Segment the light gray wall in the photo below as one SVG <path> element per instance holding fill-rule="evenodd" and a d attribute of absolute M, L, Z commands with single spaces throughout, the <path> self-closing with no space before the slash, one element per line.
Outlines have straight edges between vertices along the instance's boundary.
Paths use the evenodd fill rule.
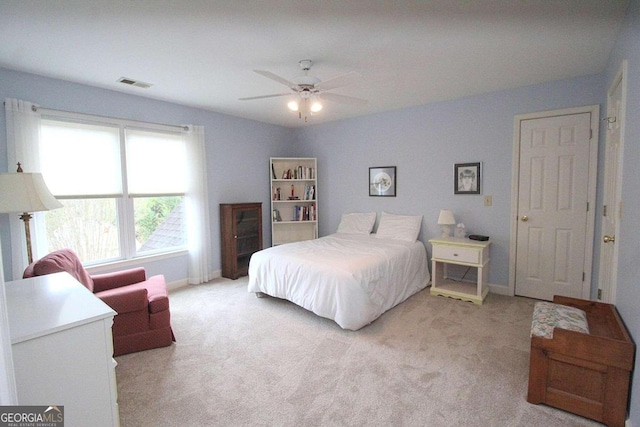
<path fill-rule="evenodd" d="M 265 207 L 263 214 L 265 245 L 270 245 L 269 208 L 270 199 L 268 157 L 286 155 L 294 138 L 294 131 L 290 129 L 203 110 L 102 89 L 0 68 L 0 99 L 15 98 L 36 103 L 43 107 L 89 114 L 166 124 L 192 124 L 205 126 L 212 247 L 214 269 L 220 269 L 219 203 L 252 201 L 262 202 Z M 143 264 L 150 274 L 164 274 L 169 282 L 181 280 L 187 277 L 187 267 L 186 256 L 174 260 Z M 3 265 L 11 265 L 11 251 L 8 229 L 8 214 L 0 215 L 0 239 L 2 243 Z M 5 114 L 0 114 L 0 172 L 7 172 L 6 123 Z M 11 280 L 9 271 L 5 270 L 5 280 Z"/>
<path fill-rule="evenodd" d="M 430 252 L 429 239 L 441 233 L 436 223 L 440 208 L 451 208 L 458 222 L 463 222 L 471 233 L 489 235 L 492 240 L 489 283 L 508 286 L 511 192 L 514 116 L 518 114 L 601 103 L 604 80 L 601 75 L 594 75 L 416 107 L 304 128 L 298 133 L 297 155 L 317 156 L 318 160 L 320 235 L 335 232 L 342 213 L 360 211 L 390 212 L 400 214 L 423 215 L 421 238 Z M 493 197 L 493 205 L 485 208 L 482 195 L 453 195 L 453 163 L 479 162 L 483 164 L 482 193 Z M 397 198 L 368 197 L 368 168 L 374 166 L 397 166 Z"/>
<path fill-rule="evenodd" d="M 464 223 L 470 232 L 489 235 L 493 241 L 489 283 L 507 286 L 510 201 L 510 183 L 514 114 L 600 103 L 604 91 L 603 78 L 597 75 L 432 104 L 293 130 L 178 105 L 4 69 L 0 69 L 0 96 L 28 100 L 50 108 L 169 124 L 190 123 L 204 125 L 206 129 L 214 266 L 220 268 L 218 203 L 246 201 L 263 201 L 265 246 L 270 245 L 269 212 L 268 156 L 311 156 L 318 157 L 320 233 L 325 236 L 336 229 L 341 213 L 352 211 L 383 211 L 424 216 L 420 239 L 424 242 L 439 233 L 436 221 L 439 210 L 446 207 L 453 209 L 457 220 Z M 482 194 L 493 196 L 493 207 L 484 207 L 482 195 L 453 195 L 453 163 L 483 162 Z M 397 166 L 397 198 L 368 197 L 368 167 L 388 165 Z M 151 273 L 162 272 L 172 281 L 186 277 L 186 264 L 183 260 L 168 266 L 164 263 L 148 264 Z M 0 215 L 0 234 L 6 266 L 11 253 L 8 240 L 6 215 Z M 6 127 L 3 116 L 0 120 L 0 169 L 6 166 Z"/>
<path fill-rule="evenodd" d="M 637 345 L 640 339 L 640 219 L 638 213 L 640 206 L 640 192 L 637 187 L 640 180 L 640 0 L 631 0 L 624 25 L 612 54 L 605 73 L 607 86 L 613 81 L 623 59 L 628 59 L 628 82 L 623 165 L 622 198 L 624 208 L 623 217 L 620 224 L 621 233 L 616 238 L 619 251 L 618 279 L 616 299 L 616 305 L 620 313 Z M 638 351 L 636 351 L 636 368 L 634 373 L 631 400 L 630 418 L 634 426 L 640 425 L 640 371 L 638 367 Z"/>

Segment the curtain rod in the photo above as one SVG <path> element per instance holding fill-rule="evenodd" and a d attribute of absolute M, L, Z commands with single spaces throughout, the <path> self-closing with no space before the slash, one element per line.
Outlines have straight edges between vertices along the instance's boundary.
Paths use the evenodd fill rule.
<path fill-rule="evenodd" d="M 115 120 L 133 125 L 135 125 L 136 121 L 127 119 L 116 118 L 112 117 L 97 115 L 73 112 L 63 110 L 51 109 L 38 106 L 32 104 L 31 109 L 33 112 L 54 113 L 60 113 L 72 115 L 77 115 L 81 116 L 99 118 L 104 119 Z M 188 131 L 189 127 L 185 125 L 175 125 L 158 123 L 148 122 L 137 122 L 146 124 L 176 128 L 184 131 Z M 6 101 L 3 101 L 3 105 L 6 105 Z"/>
<path fill-rule="evenodd" d="M 103 119 L 115 120 L 135 125 L 137 121 L 133 120 L 111 117 L 106 116 L 89 114 L 73 112 L 62 110 L 53 109 L 32 105 L 32 111 L 37 112 L 39 111 L 43 113 L 61 113 L 65 114 L 78 115 L 90 117 L 95 117 Z M 184 131 L 188 131 L 190 127 L 183 125 L 177 125 L 167 124 L 148 122 L 137 122 L 147 124 L 170 127 L 179 129 Z"/>

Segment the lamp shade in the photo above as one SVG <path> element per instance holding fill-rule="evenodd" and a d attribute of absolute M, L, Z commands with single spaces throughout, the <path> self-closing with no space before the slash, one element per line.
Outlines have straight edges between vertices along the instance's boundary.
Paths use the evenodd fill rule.
<path fill-rule="evenodd" d="M 5 174 L 0 174 L 0 213 L 16 213 L 46 211 L 64 206 L 51 194 L 44 181 L 42 174 L 38 173 L 7 173 Z"/>
<path fill-rule="evenodd" d="M 454 216 L 452 211 L 448 209 L 444 209 L 440 211 L 440 212 L 437 224 L 440 225 L 452 225 L 456 224 Z"/>

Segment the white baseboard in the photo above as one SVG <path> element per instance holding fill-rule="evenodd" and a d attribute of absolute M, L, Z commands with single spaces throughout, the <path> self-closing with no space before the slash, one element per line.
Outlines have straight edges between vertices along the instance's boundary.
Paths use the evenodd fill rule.
<path fill-rule="evenodd" d="M 186 287 L 188 284 L 188 279 L 185 278 L 180 280 L 167 283 L 167 289 L 169 292 L 174 291 L 183 287 Z"/>
<path fill-rule="evenodd" d="M 627 419 L 625 422 L 625 427 L 632 427 L 632 421 L 631 423 L 630 419 Z"/>
<path fill-rule="evenodd" d="M 489 284 L 489 292 L 500 295 L 509 296 L 513 296 L 510 292 L 509 288 L 506 286 L 491 284 Z M 180 280 L 167 283 L 167 290 L 171 291 L 187 286 L 188 286 L 188 280 L 189 279 L 185 278 Z M 212 280 L 216 279 L 221 277 L 221 270 L 216 270 L 213 274 Z M 427 286 L 431 286 L 431 281 L 430 281 Z M 630 427 L 629 425 L 625 427 Z"/>
<path fill-rule="evenodd" d="M 509 288 L 506 286 L 492 284 L 488 284 L 490 293 L 499 294 L 497 295 L 514 296 L 509 293 Z M 178 289 L 184 287 L 188 286 L 188 279 L 184 278 L 174 282 L 167 283 L 167 288 L 170 292 Z M 215 270 L 212 275 L 212 280 L 216 279 L 221 277 L 221 270 Z M 431 281 L 428 284 L 429 287 L 431 285 Z"/>
<path fill-rule="evenodd" d="M 513 296 L 510 291 L 509 287 L 500 285 L 489 284 L 489 292 L 492 293 L 500 295 L 509 296 Z"/>
<path fill-rule="evenodd" d="M 188 280 L 188 278 L 184 278 L 176 281 L 174 281 L 167 283 L 167 290 L 170 292 L 185 287 L 189 285 Z M 221 270 L 217 270 L 213 272 L 212 273 L 212 280 L 216 279 L 221 277 Z"/>

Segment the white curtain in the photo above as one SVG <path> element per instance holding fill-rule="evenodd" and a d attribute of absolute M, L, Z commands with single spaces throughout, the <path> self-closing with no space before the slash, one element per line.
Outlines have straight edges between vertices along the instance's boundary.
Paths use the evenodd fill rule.
<path fill-rule="evenodd" d="M 187 154 L 188 174 L 187 191 L 185 199 L 185 204 L 189 258 L 188 273 L 188 284 L 200 284 L 213 279 L 211 238 L 210 233 L 210 223 L 206 166 L 206 159 L 204 127 L 190 125 L 185 132 L 187 144 Z"/>
<path fill-rule="evenodd" d="M 7 141 L 8 173 L 16 172 L 18 161 L 22 166 L 24 172 L 40 172 L 39 148 L 40 134 L 40 114 L 36 111 L 37 105 L 24 101 L 13 99 L 5 99 L 6 124 L 7 132 Z M 10 214 L 10 225 L 12 256 L 12 267 L 11 272 L 13 279 L 20 279 L 28 263 L 24 225 L 17 214 Z M 33 234 L 43 221 L 38 221 L 39 214 L 35 214 L 31 224 Z M 31 244 L 35 260 L 39 254 L 37 243 L 38 239 L 34 239 Z"/>

